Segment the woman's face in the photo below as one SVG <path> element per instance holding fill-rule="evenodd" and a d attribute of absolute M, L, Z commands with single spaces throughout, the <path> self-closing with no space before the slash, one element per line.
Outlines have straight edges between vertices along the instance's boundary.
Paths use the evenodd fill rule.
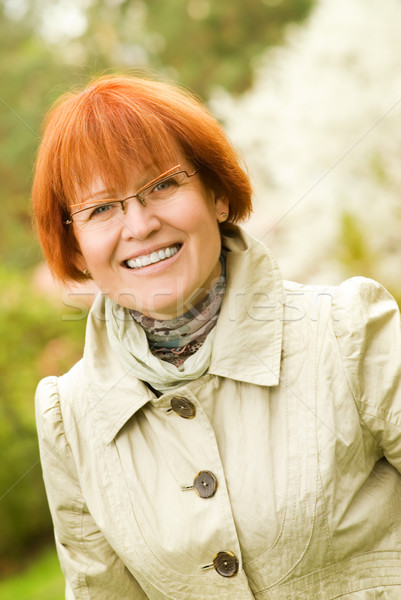
<path fill-rule="evenodd" d="M 82 255 L 78 267 L 87 269 L 103 293 L 122 306 L 139 311 L 148 316 L 160 319 L 170 319 L 183 313 L 202 299 L 214 279 L 219 276 L 221 268 L 219 259 L 221 243 L 218 221 L 222 212 L 228 213 L 228 202 L 226 198 L 215 198 L 214 193 L 203 185 L 200 173 L 186 179 L 176 195 L 167 202 L 156 205 L 149 203 L 144 207 L 135 197 L 127 201 L 124 218 L 106 227 L 90 230 L 74 225 L 74 230 Z M 100 201 L 111 197 L 100 179 L 92 182 L 89 196 L 85 193 L 85 202 Z M 131 188 L 124 191 L 123 197 L 128 197 L 154 177 L 141 173 L 134 174 Z M 189 173 L 194 172 L 194 167 L 182 157 L 179 165 Z M 158 262 L 143 266 L 152 253 L 157 253 Z"/>

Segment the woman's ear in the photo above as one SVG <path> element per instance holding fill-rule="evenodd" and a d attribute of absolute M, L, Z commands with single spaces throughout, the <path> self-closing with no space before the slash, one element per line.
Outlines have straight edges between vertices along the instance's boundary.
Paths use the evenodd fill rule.
<path fill-rule="evenodd" d="M 220 223 L 222 223 L 227 220 L 229 213 L 229 202 L 227 197 L 225 196 L 221 196 L 217 198 L 215 198 L 215 209 L 217 221 Z"/>

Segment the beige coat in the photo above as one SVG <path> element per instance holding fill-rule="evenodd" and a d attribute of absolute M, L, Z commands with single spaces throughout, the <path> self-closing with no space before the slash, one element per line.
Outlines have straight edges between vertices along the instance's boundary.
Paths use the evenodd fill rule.
<path fill-rule="evenodd" d="M 351 279 L 336 288 L 308 287 L 282 281 L 274 261 L 263 246 L 234 227 L 226 239 L 228 287 L 217 326 L 209 372 L 199 379 L 158 397 L 131 372 L 127 372 L 109 345 L 104 324 L 104 299 L 100 294 L 90 314 L 84 358 L 67 375 L 43 379 L 37 391 L 37 418 L 44 477 L 54 523 L 58 552 L 67 583 L 66 599 L 125 600 L 196 600 L 306 600 L 343 598 L 348 600 L 401 599 L 401 339 L 397 304 L 379 284 L 362 278 Z M 210 471 L 216 479 L 214 496 L 203 498 L 191 487 L 201 471 Z M 177 396 L 189 401 L 197 412 L 190 420 L 171 408 L 171 400 Z M 222 557 L 221 575 L 212 565 L 218 552 L 230 552 Z"/>

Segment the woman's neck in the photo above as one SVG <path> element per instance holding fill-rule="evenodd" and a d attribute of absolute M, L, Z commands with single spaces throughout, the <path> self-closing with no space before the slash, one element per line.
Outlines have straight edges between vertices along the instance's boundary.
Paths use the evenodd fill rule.
<path fill-rule="evenodd" d="M 225 260 L 222 254 L 220 260 L 222 267 L 220 276 L 215 281 L 204 297 L 185 313 L 172 319 L 160 320 L 152 318 L 135 311 L 130 311 L 131 315 L 142 327 L 146 334 L 151 352 L 161 359 L 178 366 L 182 365 L 186 358 L 195 353 L 202 345 L 207 336 L 216 324 L 225 290 L 226 285 L 225 268 Z"/>

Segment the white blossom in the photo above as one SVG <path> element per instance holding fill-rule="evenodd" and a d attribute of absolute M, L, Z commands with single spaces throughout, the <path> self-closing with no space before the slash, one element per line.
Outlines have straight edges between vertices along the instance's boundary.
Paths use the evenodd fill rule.
<path fill-rule="evenodd" d="M 272 248 L 279 260 L 284 276 L 305 281 L 334 283 L 350 273 L 343 259 L 342 230 L 345 215 L 352 215 L 360 226 L 366 242 L 366 261 L 369 273 L 393 289 L 401 290 L 399 271 L 401 244 L 400 228 L 401 224 L 401 0 L 320 0 L 306 24 L 296 29 L 292 27 L 283 46 L 267 52 L 257 71 L 253 88 L 240 98 L 234 99 L 221 91 L 215 93 L 211 103 L 212 109 L 222 121 L 230 137 L 245 158 L 255 189 L 255 214 L 247 227 Z"/>

